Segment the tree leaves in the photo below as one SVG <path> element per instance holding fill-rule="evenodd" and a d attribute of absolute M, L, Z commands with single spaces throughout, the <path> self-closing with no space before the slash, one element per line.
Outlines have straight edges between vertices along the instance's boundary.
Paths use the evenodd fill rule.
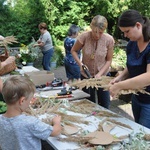
<path fill-rule="evenodd" d="M 99 14 L 105 16 L 108 20 L 109 24 L 108 29 L 109 33 L 116 36 L 115 38 L 119 38 L 122 36 L 118 32 L 119 30 L 117 26 L 117 18 L 124 10 L 129 9 L 135 9 L 141 12 L 143 15 L 150 16 L 150 0 L 140 1 L 142 0 L 89 0 L 49 0 L 51 1 L 45 0 L 32 0 L 28 1 L 24 0 L 16 0 L 11 2 L 4 5 L 5 0 L 0 0 L 0 21 L 1 23 L 0 34 L 4 36 L 12 35 L 17 36 L 18 42 L 28 44 L 33 36 L 37 40 L 39 36 L 38 25 L 41 22 L 46 22 L 48 25 L 48 29 L 52 36 L 55 45 L 62 45 L 64 38 L 67 34 L 67 30 L 71 24 L 76 24 L 82 28 L 90 24 L 91 20 L 94 16 Z"/>

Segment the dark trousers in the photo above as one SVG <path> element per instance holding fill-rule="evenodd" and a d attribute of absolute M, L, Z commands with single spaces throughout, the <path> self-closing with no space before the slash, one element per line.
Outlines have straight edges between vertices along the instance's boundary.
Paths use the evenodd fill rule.
<path fill-rule="evenodd" d="M 104 91 L 104 89 L 102 88 L 98 88 L 98 90 L 95 88 L 88 87 L 90 88 L 87 89 L 86 87 L 82 89 L 83 91 L 91 95 L 90 96 L 88 99 L 93 102 L 96 103 L 96 97 L 97 95 L 98 103 L 98 104 L 105 108 L 109 109 L 110 101 L 110 96 L 109 91 Z M 82 76 L 81 75 L 81 80 L 84 79 L 86 79 Z"/>

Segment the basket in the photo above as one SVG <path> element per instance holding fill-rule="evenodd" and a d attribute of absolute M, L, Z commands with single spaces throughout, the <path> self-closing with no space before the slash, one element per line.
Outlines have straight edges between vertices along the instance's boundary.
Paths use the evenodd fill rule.
<path fill-rule="evenodd" d="M 16 66 L 15 59 L 14 61 L 8 64 L 1 69 L 0 70 L 0 76 L 1 76 L 10 72 L 14 70 L 15 70 Z M 0 55 L 0 61 L 2 62 L 6 60 L 9 56 L 9 54 L 7 50 L 5 48 L 5 54 L 4 55 Z"/>

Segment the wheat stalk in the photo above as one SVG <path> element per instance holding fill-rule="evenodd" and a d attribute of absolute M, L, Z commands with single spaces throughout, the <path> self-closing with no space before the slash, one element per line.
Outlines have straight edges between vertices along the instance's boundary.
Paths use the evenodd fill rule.
<path fill-rule="evenodd" d="M 0 46 L 4 46 L 6 48 L 8 44 L 17 43 L 18 43 L 17 38 L 16 38 L 13 36 L 8 36 L 6 37 L 2 40 L 0 40 Z"/>

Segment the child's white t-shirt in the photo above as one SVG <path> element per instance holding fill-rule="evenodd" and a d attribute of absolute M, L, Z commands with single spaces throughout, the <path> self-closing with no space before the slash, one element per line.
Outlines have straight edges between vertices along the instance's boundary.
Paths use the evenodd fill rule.
<path fill-rule="evenodd" d="M 53 129 L 53 127 L 41 121 L 37 118 L 32 116 L 27 116 L 24 114 L 20 115 L 15 117 L 7 118 L 2 115 L 0 115 L 0 147 L 4 150 L 41 150 L 41 139 L 44 140 L 46 140 L 50 135 Z"/>

